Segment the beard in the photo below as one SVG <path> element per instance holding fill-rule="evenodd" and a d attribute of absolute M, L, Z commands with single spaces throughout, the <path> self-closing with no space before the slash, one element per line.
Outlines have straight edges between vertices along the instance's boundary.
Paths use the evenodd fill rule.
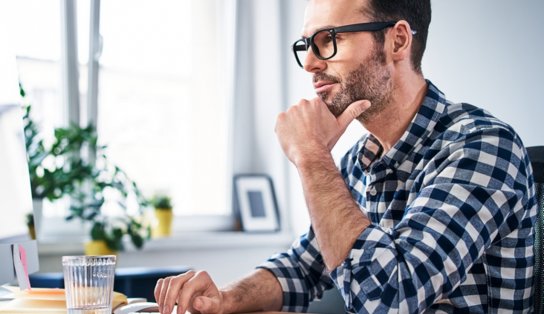
<path fill-rule="evenodd" d="M 385 56 L 383 50 L 374 49 L 372 54 L 354 70 L 350 72 L 344 81 L 337 77 L 322 73 L 318 73 L 314 75 L 314 81 L 324 80 L 342 84 L 339 92 L 333 96 L 330 102 L 326 101 L 330 93 L 326 92 L 317 94 L 327 105 L 332 114 L 337 117 L 342 114 L 347 107 L 352 103 L 358 100 L 369 100 L 371 103 L 371 107 L 362 113 L 357 119 L 362 122 L 365 122 L 384 110 L 390 101 L 392 93 L 392 84 L 390 71 L 385 66 Z"/>

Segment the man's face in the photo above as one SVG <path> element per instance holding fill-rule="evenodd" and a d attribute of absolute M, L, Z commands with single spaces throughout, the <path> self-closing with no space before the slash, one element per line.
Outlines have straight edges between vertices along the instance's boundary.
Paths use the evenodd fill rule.
<path fill-rule="evenodd" d="M 343 33 L 336 35 L 338 52 L 331 60 L 319 60 L 311 52 L 304 62 L 304 67 L 308 72 L 313 73 L 313 82 L 317 94 L 328 106 L 330 110 L 335 116 L 339 116 L 352 102 L 364 99 L 370 100 L 373 106 L 358 118 L 364 122 L 382 110 L 389 102 L 392 88 L 391 75 L 386 63 L 386 58 L 382 46 L 376 43 L 371 33 L 367 32 Z M 316 30 L 325 28 L 372 21 L 359 11 L 367 1 L 331 0 L 312 0 L 308 5 L 305 18 L 304 35 L 311 36 Z"/>

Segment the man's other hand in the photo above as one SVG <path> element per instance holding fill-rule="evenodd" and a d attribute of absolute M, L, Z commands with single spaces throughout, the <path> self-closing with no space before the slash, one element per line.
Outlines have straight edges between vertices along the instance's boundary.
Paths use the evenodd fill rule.
<path fill-rule="evenodd" d="M 221 293 L 207 272 L 203 271 L 195 272 L 191 270 L 183 274 L 159 279 L 154 290 L 154 295 L 159 307 L 161 313 L 172 313 L 173 308 L 177 303 L 177 314 L 183 314 L 187 311 L 192 313 L 213 314 L 223 314 L 223 298 Z"/>

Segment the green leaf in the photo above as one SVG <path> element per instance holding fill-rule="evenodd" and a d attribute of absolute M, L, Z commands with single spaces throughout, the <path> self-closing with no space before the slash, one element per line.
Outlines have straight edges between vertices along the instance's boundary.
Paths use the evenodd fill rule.
<path fill-rule="evenodd" d="M 143 247 L 144 241 L 143 237 L 137 234 L 131 234 L 130 236 L 133 244 L 136 248 L 140 249 Z"/>
<path fill-rule="evenodd" d="M 105 240 L 108 238 L 105 231 L 103 223 L 95 222 L 92 227 L 90 232 L 92 240 Z"/>

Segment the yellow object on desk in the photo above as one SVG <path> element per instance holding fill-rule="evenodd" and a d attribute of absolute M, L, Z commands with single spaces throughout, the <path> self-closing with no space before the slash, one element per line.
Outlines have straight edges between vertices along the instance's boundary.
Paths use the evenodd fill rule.
<path fill-rule="evenodd" d="M 64 289 L 50 288 L 35 288 L 28 290 L 20 291 L 18 287 L 10 287 L 8 288 L 14 292 L 14 299 L 5 303 L 0 304 L 0 313 L 31 313 L 38 314 L 42 313 L 55 314 L 66 314 L 66 302 Z M 123 294 L 114 291 L 112 307 L 114 309 L 120 306 L 127 304 L 127 297 Z"/>

